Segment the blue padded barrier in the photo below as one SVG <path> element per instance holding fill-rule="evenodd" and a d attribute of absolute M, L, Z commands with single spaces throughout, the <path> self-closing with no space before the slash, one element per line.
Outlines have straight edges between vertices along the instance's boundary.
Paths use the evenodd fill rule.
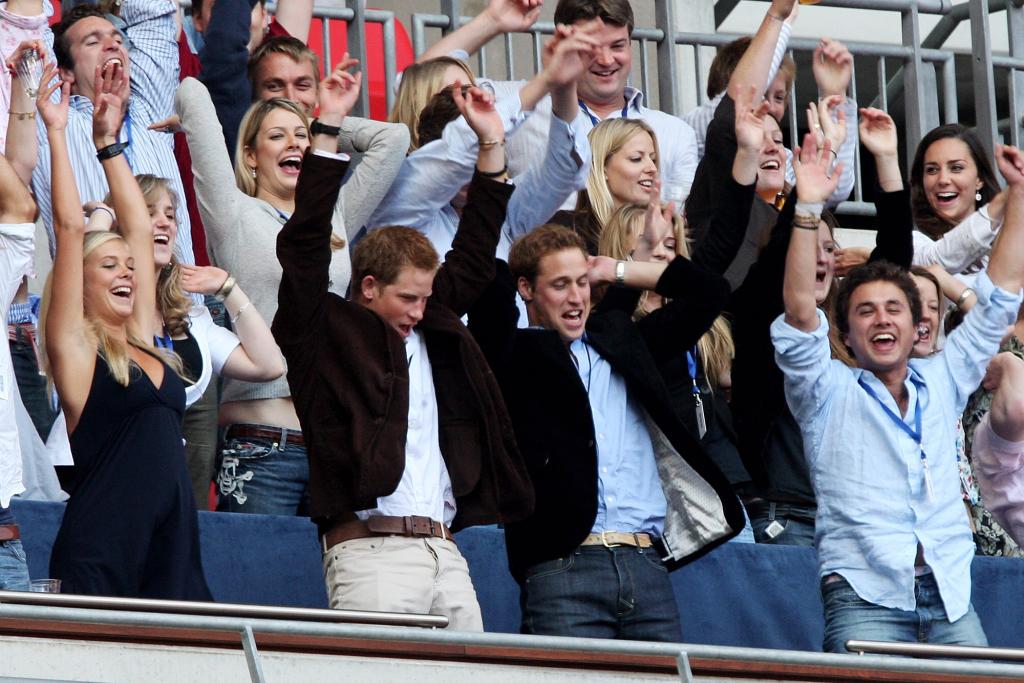
<path fill-rule="evenodd" d="M 684 640 L 690 643 L 820 651 L 823 625 L 814 552 L 807 548 L 729 543 L 671 575 L 682 621 Z M 202 512 L 199 517 L 205 575 L 215 599 L 225 602 L 307 607 L 327 607 L 316 528 L 305 518 Z M 457 542 L 468 562 L 488 632 L 518 632 L 520 616 L 518 587 L 507 571 L 503 532 L 493 527 L 477 527 L 457 533 Z M 973 565 L 973 601 L 992 646 L 1024 648 L 1024 559 L 976 558 Z M 63 504 L 13 500 L 12 508 L 20 527 L 32 578 L 47 577 L 50 551 L 63 511 Z"/>

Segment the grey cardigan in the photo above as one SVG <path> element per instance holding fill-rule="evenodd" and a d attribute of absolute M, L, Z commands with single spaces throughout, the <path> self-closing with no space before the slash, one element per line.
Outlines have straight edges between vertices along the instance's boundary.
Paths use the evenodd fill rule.
<path fill-rule="evenodd" d="M 245 194 L 237 186 L 216 113 L 206 87 L 195 79 L 187 78 L 179 86 L 175 103 L 191 152 L 196 194 L 206 233 L 211 262 L 233 274 L 256 310 L 270 324 L 276 313 L 282 269 L 276 255 L 276 239 L 286 218 L 267 202 Z M 345 185 L 334 211 L 332 222 L 334 233 L 347 238 L 345 246 L 333 252 L 330 272 L 332 292 L 344 297 L 351 277 L 351 264 L 348 243 L 367 219 L 388 189 L 401 164 L 408 146 L 408 131 L 403 125 L 346 117 L 339 141 L 340 151 L 364 151 L 363 158 Z M 289 397 L 290 393 L 286 377 L 271 382 L 253 383 L 225 378 L 223 402 Z"/>

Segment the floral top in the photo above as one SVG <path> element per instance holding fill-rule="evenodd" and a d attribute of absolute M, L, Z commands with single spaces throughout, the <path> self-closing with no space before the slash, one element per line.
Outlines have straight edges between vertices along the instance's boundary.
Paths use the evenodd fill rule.
<path fill-rule="evenodd" d="M 22 16 L 8 11 L 6 2 L 0 2 L 0 58 L 6 60 L 23 40 L 41 39 L 52 51 L 52 33 L 47 22 L 54 12 L 50 0 L 43 0 L 43 13 L 35 16 Z M 0 70 L 0 154 L 6 149 L 6 134 L 8 123 L 8 114 L 10 109 L 12 80 L 6 68 Z"/>
<path fill-rule="evenodd" d="M 995 520 L 989 511 L 984 508 L 984 500 L 980 500 L 980 504 L 970 504 L 970 508 L 975 531 L 975 540 L 978 554 L 994 556 L 1024 557 L 1024 550 L 1016 544 Z M 969 462 L 971 458 L 971 451 L 975 430 L 982 419 L 991 409 L 993 393 L 980 387 L 970 398 L 963 416 L 963 422 L 966 439 L 966 454 Z M 1000 352 L 1010 352 L 1024 360 L 1024 342 L 1012 334 L 1000 347 Z"/>

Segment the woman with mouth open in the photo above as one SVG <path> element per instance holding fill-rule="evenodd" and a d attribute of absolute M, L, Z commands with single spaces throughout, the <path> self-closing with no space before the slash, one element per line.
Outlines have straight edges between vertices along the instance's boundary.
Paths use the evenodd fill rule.
<path fill-rule="evenodd" d="M 740 492 L 750 514 L 757 542 L 809 545 L 813 542 L 815 503 L 798 428 L 786 404 L 782 376 L 776 365 L 770 335 L 770 323 L 783 311 L 782 286 L 794 204 L 793 189 L 787 190 L 777 161 L 785 158 L 779 144 L 777 124 L 768 116 L 763 116 L 763 141 L 758 149 L 749 140 L 740 154 L 735 128 L 738 109 L 759 117 L 753 106 L 754 89 L 734 80 L 708 131 L 707 153 L 698 173 L 712 174 L 711 187 L 724 188 L 742 183 L 734 171 L 742 157 L 755 156 L 755 177 L 742 178 L 755 189 L 748 222 L 733 222 L 731 230 L 714 227 L 708 222 L 734 207 L 725 192 L 712 197 L 712 205 L 695 207 L 694 215 L 707 217 L 704 224 L 695 226 L 694 262 L 725 274 L 735 289 L 727 311 L 732 319 L 736 352 L 732 372 L 732 410 L 736 420 L 740 454 L 753 482 Z M 890 117 L 878 110 L 861 110 L 860 136 L 879 166 L 882 189 L 877 202 L 880 227 L 873 257 L 909 266 L 912 253 L 909 199 L 898 165 L 896 129 Z M 830 311 L 835 269 L 834 219 L 826 215 L 819 225 L 816 299 L 824 310 Z M 820 131 L 817 144 L 830 149 L 840 143 L 845 126 L 832 119 L 830 99 L 808 107 L 808 129 Z M 834 337 L 832 347 L 836 358 L 849 360 L 847 349 Z M 736 74 L 743 78 L 744 69 L 737 67 Z M 783 201 L 775 202 L 781 192 Z"/>
<path fill-rule="evenodd" d="M 36 103 L 50 142 L 56 257 L 44 297 L 45 365 L 56 386 L 70 437 L 74 467 L 62 473 L 62 484 L 70 496 L 51 555 L 50 576 L 61 579 L 65 593 L 190 600 L 211 600 L 201 562 L 197 516 L 184 457 L 181 429 L 185 395 L 180 360 L 173 352 L 161 352 L 148 341 L 153 324 L 153 306 L 135 304 L 155 298 L 152 234 L 146 205 L 123 152 L 127 145 L 117 142 L 129 89 L 126 73 L 118 66 L 103 70 L 96 66 L 93 106 L 93 140 L 117 210 L 128 229 L 128 240 L 108 231 L 87 233 L 65 137 L 70 85 L 59 81 L 40 90 Z M 49 98 L 60 87 L 59 104 Z M 57 74 L 52 66 L 46 83 Z"/>
<path fill-rule="evenodd" d="M 346 55 L 332 73 L 320 83 L 320 116 L 311 125 L 302 109 L 289 100 L 275 98 L 253 104 L 241 124 L 233 171 L 214 110 L 205 86 L 193 79 L 184 79 L 176 95 L 176 107 L 192 153 L 196 191 L 207 232 L 212 262 L 232 274 L 250 297 L 253 309 L 267 322 L 272 321 L 277 309 L 279 284 L 282 272 L 276 253 L 277 235 L 295 207 L 295 190 L 304 152 L 309 147 L 311 131 L 335 135 L 358 96 L 361 74 L 348 72 L 357 63 Z M 226 429 L 217 479 L 220 510 L 283 515 L 308 514 L 308 465 L 304 440 L 285 376 L 270 382 L 256 383 L 230 378 L 225 382 L 219 420 Z M 340 200 L 334 211 L 330 275 L 332 292 L 344 297 L 349 284 L 351 268 L 348 240 L 359 226 L 345 226 Z"/>
<path fill-rule="evenodd" d="M 173 255 L 177 231 L 176 212 L 179 199 L 166 179 L 145 174 L 136 176 L 151 220 L 150 226 L 141 226 L 152 234 L 156 278 L 156 295 L 153 300 L 153 342 L 157 347 L 172 350 L 181 358 L 186 382 L 186 442 L 187 460 L 197 504 L 204 510 L 214 472 L 214 448 L 216 441 L 216 421 L 211 425 L 212 435 L 192 442 L 192 436 L 205 434 L 203 413 L 194 416 L 190 408 L 204 396 L 213 375 L 251 382 L 265 382 L 279 378 L 285 370 L 281 354 L 267 323 L 252 307 L 251 302 L 233 276 L 219 268 L 179 264 Z M 234 332 L 215 324 L 208 308 L 192 301 L 185 292 L 215 296 L 223 302 Z M 104 205 L 93 208 L 88 230 L 110 228 L 127 239 L 131 224 L 111 223 L 115 215 Z M 211 405 L 216 419 L 216 399 Z M 111 203 L 109 194 L 104 202 Z"/>
<path fill-rule="evenodd" d="M 560 210 L 552 217 L 551 222 L 571 228 L 583 237 L 589 254 L 596 255 L 603 230 L 613 212 L 622 205 L 630 203 L 648 205 L 653 198 L 660 196 L 658 144 L 656 135 L 651 127 L 641 119 L 613 118 L 601 122 L 591 130 L 588 136 L 592 154 L 586 189 L 579 192 L 576 209 L 572 211 Z"/>

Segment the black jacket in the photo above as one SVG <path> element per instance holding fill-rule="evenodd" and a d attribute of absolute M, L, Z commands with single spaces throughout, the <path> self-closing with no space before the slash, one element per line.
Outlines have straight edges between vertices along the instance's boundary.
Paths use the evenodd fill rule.
<path fill-rule="evenodd" d="M 591 530 L 596 517 L 598 476 L 595 431 L 588 396 L 567 347 L 554 330 L 516 329 L 515 287 L 506 265 L 498 261 L 498 277 L 470 312 L 470 327 L 495 370 L 512 419 L 516 437 L 535 488 L 535 511 L 527 519 L 506 525 L 506 542 L 512 574 L 521 581 L 529 566 L 567 554 L 577 547 Z M 671 304 L 635 323 L 631 318 L 637 294 L 613 287 L 586 324 L 587 341 L 624 379 L 628 390 L 645 411 L 668 505 L 664 538 L 659 549 L 670 570 L 698 557 L 737 534 L 744 525 L 743 513 L 727 482 L 677 416 L 668 391 L 658 369 L 658 364 L 696 341 L 706 331 L 727 300 L 728 287 L 722 278 L 692 265 L 687 259 L 677 258 L 659 280 L 657 291 L 672 300 Z"/>

